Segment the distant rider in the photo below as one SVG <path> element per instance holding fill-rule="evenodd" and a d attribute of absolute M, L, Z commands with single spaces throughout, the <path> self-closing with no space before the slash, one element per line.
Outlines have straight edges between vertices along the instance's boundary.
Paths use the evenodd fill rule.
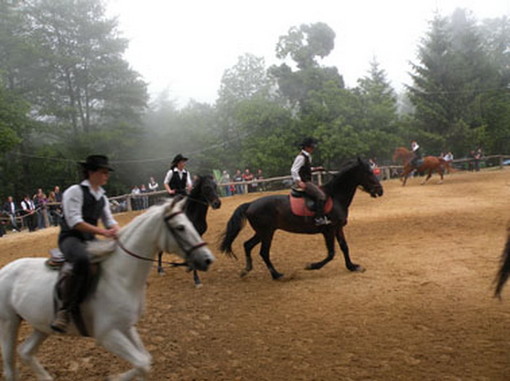
<path fill-rule="evenodd" d="M 311 167 L 311 155 L 317 146 L 318 143 L 316 139 L 309 137 L 304 139 L 300 146 L 301 152 L 296 157 L 291 168 L 291 174 L 295 185 L 316 201 L 317 205 L 317 209 L 315 223 L 318 226 L 330 224 L 331 222 L 324 213 L 324 208 L 326 200 L 326 195 L 319 187 L 312 182 L 312 172 L 323 168 L 321 167 Z"/>
<path fill-rule="evenodd" d="M 416 140 L 412 140 L 411 143 L 411 148 L 413 155 L 413 157 L 411 161 L 411 166 L 415 168 L 418 167 L 418 161 L 421 160 L 421 156 L 420 147 L 417 142 Z"/>

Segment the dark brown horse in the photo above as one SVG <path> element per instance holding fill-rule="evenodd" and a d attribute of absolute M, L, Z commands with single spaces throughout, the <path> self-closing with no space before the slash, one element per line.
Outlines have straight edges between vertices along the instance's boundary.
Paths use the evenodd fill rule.
<path fill-rule="evenodd" d="M 500 264 L 500 268 L 497 274 L 496 282 L 495 296 L 501 298 L 501 294 L 502 290 L 510 275 L 510 231 L 502 254 Z"/>
<path fill-rule="evenodd" d="M 412 159 L 415 157 L 413 153 L 404 147 L 399 147 L 394 150 L 393 161 L 397 161 L 401 160 L 404 168 L 401 177 L 402 185 L 405 186 L 409 174 L 415 169 L 421 173 L 428 173 L 426 178 L 422 183 L 423 186 L 430 178 L 433 172 L 437 172 L 440 176 L 440 183 L 443 182 L 444 173 L 446 168 L 450 173 L 452 169 L 447 161 L 442 158 L 433 156 L 425 156 L 415 167 L 412 163 Z"/>
<path fill-rule="evenodd" d="M 232 245 L 244 225 L 246 218 L 256 233 L 244 244 L 246 260 L 246 266 L 240 276 L 246 276 L 252 269 L 252 262 L 251 251 L 257 244 L 261 243 L 260 254 L 270 272 L 273 279 L 280 279 L 283 275 L 275 269 L 270 259 L 270 248 L 274 232 L 279 229 L 294 233 L 311 234 L 323 234 L 328 251 L 326 259 L 308 265 L 306 269 L 313 270 L 319 269 L 332 260 L 335 254 L 335 236 L 343 253 L 346 266 L 350 271 L 364 271 L 363 267 L 351 262 L 348 246 L 344 235 L 343 228 L 347 223 L 348 209 L 359 186 L 373 197 L 382 196 L 383 189 L 367 162 L 358 158 L 348 163 L 327 183 L 321 188 L 333 201 L 333 209 L 326 215 L 333 223 L 316 227 L 313 216 L 305 217 L 297 216 L 292 213 L 288 195 L 273 195 L 260 198 L 252 202 L 240 205 L 234 212 L 227 224 L 220 247 L 221 251 L 233 256 Z"/>
<path fill-rule="evenodd" d="M 221 206 L 221 201 L 218 194 L 216 182 L 214 181 L 213 177 L 209 175 L 198 176 L 189 195 L 185 204 L 184 209 L 186 215 L 192 223 L 197 231 L 202 236 L 206 231 L 208 226 L 206 218 L 207 216 L 209 205 L 214 209 L 219 209 Z M 197 271 L 193 270 L 194 283 L 196 287 L 201 287 L 201 281 L 197 273 Z M 162 253 L 159 253 L 158 260 L 158 272 L 160 274 L 164 272 L 162 264 Z M 172 263 L 173 266 L 187 266 L 187 263 Z"/>

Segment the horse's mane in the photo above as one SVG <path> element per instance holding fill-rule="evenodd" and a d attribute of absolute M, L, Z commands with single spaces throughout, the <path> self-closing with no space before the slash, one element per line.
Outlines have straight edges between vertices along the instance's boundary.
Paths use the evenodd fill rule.
<path fill-rule="evenodd" d="M 327 193 L 331 194 L 340 184 L 345 183 L 345 178 L 348 173 L 353 169 L 359 166 L 359 159 L 351 159 L 342 165 L 341 169 L 337 173 L 333 175 L 332 179 L 326 183 L 323 187 Z M 368 166 L 368 164 L 363 160 L 360 162 Z"/>
<path fill-rule="evenodd" d="M 403 160 L 407 159 L 411 156 L 412 152 L 410 151 L 405 147 L 397 147 L 394 152 L 393 157 L 393 161 L 395 161 L 400 158 L 404 159 Z"/>
<path fill-rule="evenodd" d="M 172 200 L 168 200 L 160 204 L 153 205 L 143 213 L 137 216 L 131 221 L 126 225 L 119 230 L 118 237 L 120 238 L 134 229 L 136 229 L 145 221 L 150 217 L 158 213 L 162 213 L 165 208 Z M 87 250 L 94 258 L 102 257 L 106 256 L 110 254 L 116 249 L 117 245 L 116 240 L 112 239 L 105 239 L 103 240 L 99 240 L 89 241 L 87 244 Z"/>

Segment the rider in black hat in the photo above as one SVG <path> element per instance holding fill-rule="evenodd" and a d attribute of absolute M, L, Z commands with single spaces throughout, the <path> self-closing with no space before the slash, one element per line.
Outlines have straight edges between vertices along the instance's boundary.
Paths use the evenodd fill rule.
<path fill-rule="evenodd" d="M 192 189 L 192 181 L 190 173 L 185 168 L 186 162 L 189 160 L 180 153 L 175 156 L 171 164 L 171 169 L 167 173 L 164 180 L 164 184 L 165 188 L 170 196 L 181 195 L 186 195 L 188 191 Z"/>
<path fill-rule="evenodd" d="M 102 186 L 106 184 L 110 173 L 113 169 L 109 165 L 107 156 L 101 155 L 92 155 L 87 157 L 86 161 L 79 163 L 82 168 L 84 180 L 79 184 L 72 185 L 63 194 L 62 200 L 63 216 L 61 223 L 61 229 L 58 239 L 58 245 L 65 258 L 72 266 L 72 271 L 64 278 L 64 291 L 61 296 L 62 306 L 57 312 L 55 319 L 51 324 L 51 328 L 58 332 L 65 332 L 70 318 L 70 312 L 78 307 L 85 295 L 90 281 L 90 262 L 89 255 L 86 249 L 86 242 L 95 239 L 96 234 L 111 238 L 115 238 L 119 229 L 118 224 L 111 213 L 109 204 Z M 98 226 L 98 219 L 103 221 L 104 228 Z"/>
<path fill-rule="evenodd" d="M 312 171 L 322 170 L 322 167 L 311 167 L 311 155 L 317 146 L 318 142 L 316 139 L 309 137 L 304 139 L 300 146 L 301 151 L 295 159 L 291 168 L 291 174 L 294 182 L 297 187 L 311 197 L 316 200 L 317 206 L 316 217 L 315 222 L 317 226 L 330 224 L 331 222 L 324 213 L 324 208 L 326 200 L 326 196 L 320 188 L 312 182 Z"/>

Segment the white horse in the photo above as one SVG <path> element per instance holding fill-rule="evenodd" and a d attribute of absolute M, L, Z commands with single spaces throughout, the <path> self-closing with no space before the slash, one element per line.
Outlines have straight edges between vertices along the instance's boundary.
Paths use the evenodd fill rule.
<path fill-rule="evenodd" d="M 136 218 L 119 232 L 118 242 L 103 240 L 89 243 L 89 251 L 96 255 L 106 255 L 101 264 L 101 273 L 95 293 L 83 302 L 81 310 L 88 333 L 104 348 L 131 363 L 135 368 L 109 379 L 118 380 L 146 379 L 151 366 L 151 357 L 144 347 L 135 326 L 143 310 L 146 281 L 152 266 L 152 260 L 159 251 L 175 252 L 184 259 L 192 269 L 207 270 L 214 257 L 183 212 L 184 199 L 155 206 Z M 52 332 L 50 324 L 54 316 L 53 294 L 58 272 L 50 269 L 45 265 L 45 258 L 23 258 L 10 263 L 0 270 L 0 339 L 3 361 L 3 374 L 6 381 L 18 380 L 15 364 L 15 350 L 19 325 L 23 319 L 33 328 L 33 333 L 17 348 L 21 359 L 36 373 L 38 380 L 54 380 L 34 356 L 39 346 Z M 74 324 L 69 327 L 68 334 L 80 335 Z"/>

